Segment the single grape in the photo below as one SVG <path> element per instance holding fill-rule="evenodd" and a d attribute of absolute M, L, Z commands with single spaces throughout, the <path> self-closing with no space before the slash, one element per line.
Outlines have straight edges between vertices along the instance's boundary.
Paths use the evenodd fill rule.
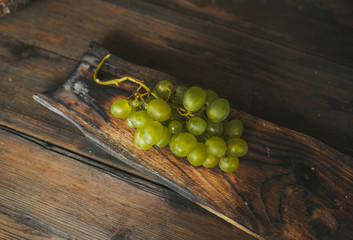
<path fill-rule="evenodd" d="M 223 122 L 214 122 L 210 120 L 207 123 L 207 133 L 211 136 L 217 136 L 221 137 L 223 135 L 224 127 Z"/>
<path fill-rule="evenodd" d="M 171 108 L 168 103 L 161 99 L 154 99 L 148 103 L 147 111 L 150 116 L 155 120 L 162 122 L 167 120 L 170 118 L 171 114 Z"/>
<path fill-rule="evenodd" d="M 207 124 L 205 120 L 199 117 L 193 117 L 188 120 L 186 125 L 189 132 L 195 135 L 201 135 L 207 128 Z"/>
<path fill-rule="evenodd" d="M 229 137 L 240 137 L 242 135 L 243 131 L 243 124 L 241 120 L 234 119 L 226 123 L 224 129 L 224 134 Z"/>
<path fill-rule="evenodd" d="M 219 158 L 211 154 L 208 154 L 204 162 L 203 161 L 203 166 L 207 168 L 212 168 L 216 166 L 217 166 L 218 162 L 219 162 Z"/>
<path fill-rule="evenodd" d="M 220 122 L 226 119 L 230 112 L 230 106 L 229 102 L 225 99 L 224 98 L 221 98 L 217 99 L 211 103 L 207 110 L 207 114 L 208 118 L 214 122 Z"/>
<path fill-rule="evenodd" d="M 208 153 L 213 155 L 217 157 L 221 157 L 224 155 L 227 150 L 227 146 L 224 140 L 221 138 L 217 136 L 213 136 L 209 138 L 208 138 L 205 143 L 207 150 Z"/>
<path fill-rule="evenodd" d="M 186 157 L 191 151 L 195 146 L 197 142 L 195 136 L 190 133 L 180 133 L 178 134 L 173 136 L 170 142 L 169 147 L 170 145 L 170 150 L 176 155 L 180 157 Z"/>
<path fill-rule="evenodd" d="M 135 100 L 131 101 L 131 106 L 134 108 L 138 107 L 140 104 L 140 103 L 137 99 L 133 99 Z"/>
<path fill-rule="evenodd" d="M 184 95 L 187 90 L 187 88 L 183 86 L 175 86 L 174 91 L 173 98 L 172 96 L 171 102 L 175 105 L 182 105 L 183 103 L 183 99 Z"/>
<path fill-rule="evenodd" d="M 237 157 L 227 156 L 228 157 L 224 157 L 220 158 L 219 162 L 219 166 L 221 170 L 228 173 L 231 172 L 235 171 L 238 168 L 239 164 L 239 159 Z"/>
<path fill-rule="evenodd" d="M 147 112 L 142 110 L 143 111 L 137 111 L 131 115 L 131 120 L 135 128 L 142 128 L 150 122 L 154 121 L 153 120 L 149 115 Z"/>
<path fill-rule="evenodd" d="M 144 127 L 143 137 L 145 142 L 149 144 L 153 145 L 159 142 L 162 136 L 163 131 L 163 127 L 161 123 L 157 121 L 153 121 L 149 123 Z"/>
<path fill-rule="evenodd" d="M 206 98 L 206 94 L 204 90 L 201 88 L 196 86 L 188 89 L 185 93 L 183 99 L 183 105 L 187 110 L 192 111 L 196 111 L 202 108 L 205 102 Z"/>
<path fill-rule="evenodd" d="M 136 147 L 137 147 L 141 150 L 147 150 L 149 149 L 154 145 L 146 143 L 143 137 L 144 129 L 142 128 L 138 128 L 140 129 L 136 129 L 134 136 L 134 143 Z"/>
<path fill-rule="evenodd" d="M 129 101 L 126 99 L 119 99 L 112 103 L 111 108 L 111 112 L 114 117 L 121 118 L 126 118 L 130 113 L 132 109 L 133 108 L 129 105 Z"/>
<path fill-rule="evenodd" d="M 132 117 L 135 112 L 135 110 L 133 107 L 132 110 L 128 116 L 127 116 L 125 120 L 127 125 L 132 128 L 135 128 L 135 126 L 132 120 Z"/>
<path fill-rule="evenodd" d="M 217 99 L 218 99 L 218 96 L 216 92 L 212 90 L 205 90 L 206 94 L 206 98 L 205 105 L 208 107 L 211 103 Z"/>
<path fill-rule="evenodd" d="M 154 89 L 154 92 L 160 97 L 164 99 L 167 99 L 169 95 L 173 92 L 174 88 L 173 83 L 168 80 L 162 80 L 157 83 Z"/>
<path fill-rule="evenodd" d="M 187 158 L 190 164 L 194 166 L 199 166 L 203 164 L 208 154 L 207 155 L 206 147 L 204 143 L 197 142 L 195 146 L 187 156 Z"/>
<path fill-rule="evenodd" d="M 168 145 L 169 142 L 171 138 L 171 133 L 170 133 L 168 128 L 164 126 L 163 125 L 163 130 L 162 135 L 160 140 L 156 145 L 159 147 L 163 147 L 167 145 Z"/>
<path fill-rule="evenodd" d="M 241 157 L 245 155 L 248 151 L 248 145 L 246 141 L 240 138 L 232 138 L 228 140 L 228 143 L 227 154 L 233 157 Z"/>
<path fill-rule="evenodd" d="M 176 134 L 181 133 L 181 132 L 183 128 L 183 127 L 180 121 L 176 120 L 173 120 L 169 122 L 168 127 L 169 131 L 173 134 Z"/>

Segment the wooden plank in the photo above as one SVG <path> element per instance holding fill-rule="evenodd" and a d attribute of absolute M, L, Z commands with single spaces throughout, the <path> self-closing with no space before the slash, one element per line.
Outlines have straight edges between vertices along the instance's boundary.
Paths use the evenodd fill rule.
<path fill-rule="evenodd" d="M 92 43 L 78 65 L 62 86 L 46 94 L 35 95 L 35 100 L 71 121 L 89 138 L 105 149 L 135 168 L 156 178 L 174 190 L 245 231 L 258 238 L 275 239 L 320 239 L 325 238 L 346 239 L 352 234 L 353 222 L 353 207 L 350 199 L 353 195 L 353 159 L 338 152 L 313 138 L 270 123 L 233 109 L 231 113 L 232 117 L 241 119 L 246 127 L 244 137 L 249 144 L 250 151 L 241 161 L 241 168 L 234 174 L 227 174 L 217 169 L 194 168 L 186 160 L 175 156 L 166 148 L 155 147 L 147 151 L 140 151 L 133 144 L 133 130 L 126 125 L 124 120 L 114 118 L 110 113 L 110 106 L 114 99 L 126 96 L 126 91 L 120 89 L 97 85 L 92 78 L 95 67 L 108 52 L 96 43 Z M 177 84 L 181 83 L 173 78 L 160 72 L 135 65 L 113 56 L 104 71 L 116 77 L 130 76 L 144 80 L 146 84 L 151 86 L 160 79 L 171 79 Z"/>
<path fill-rule="evenodd" d="M 12 17 L 1 19 L 0 32 L 7 37 L 11 36 L 29 45 L 34 45 L 77 60 L 92 39 L 101 42 L 113 52 L 130 61 L 166 72 L 188 83 L 214 89 L 229 99 L 234 107 L 256 116 L 315 137 L 340 150 L 353 155 L 353 109 L 352 94 L 353 90 L 352 69 L 292 48 L 237 30 L 176 11 L 145 2 L 137 1 L 93 1 L 88 5 L 81 1 L 36 1 Z M 351 53 L 348 47 L 344 49 L 347 54 Z"/>
<path fill-rule="evenodd" d="M 230 239 L 235 235 L 238 239 L 249 240 L 253 238 L 242 232 L 178 195 L 172 191 L 150 182 L 145 181 L 110 167 L 93 162 L 94 165 L 88 165 L 89 159 L 85 159 L 78 155 L 67 156 L 44 148 L 46 142 L 32 141 L 30 137 L 25 137 L 0 129 L 0 239 L 132 239 Z"/>
<path fill-rule="evenodd" d="M 245 32 L 256 37 L 272 41 L 276 43 L 326 58 L 344 65 L 353 66 L 353 20 L 352 16 L 353 6 L 352 2 L 343 0 L 327 1 L 322 0 L 314 1 L 264 1 L 260 0 L 244 1 L 231 1 L 169 0 L 165 1 L 145 0 L 163 6 L 167 9 L 174 9 L 185 14 L 198 17 L 236 30 Z"/>

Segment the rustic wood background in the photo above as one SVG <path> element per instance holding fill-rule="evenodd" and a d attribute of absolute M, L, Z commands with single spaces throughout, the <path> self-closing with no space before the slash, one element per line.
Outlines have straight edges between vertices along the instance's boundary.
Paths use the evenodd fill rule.
<path fill-rule="evenodd" d="M 76 64 L 91 40 L 99 42 L 114 53 L 129 61 L 168 73 L 187 83 L 213 89 L 230 100 L 232 106 L 256 116 L 309 135 L 348 155 L 353 156 L 353 3 L 344 0 L 330 1 L 181 1 L 120 1 L 116 0 L 96 1 L 66 1 L 36 0 L 19 11 L 0 19 L 0 129 L 0 237 L 7 239 L 44 239 L 49 238 L 76 239 L 253 239 L 250 236 L 178 195 L 147 176 L 138 172 L 88 144 L 82 134 L 69 123 L 36 103 L 32 99 L 32 95 L 52 89 L 60 85 Z M 323 234 L 318 228 L 318 237 L 325 238 Z"/>

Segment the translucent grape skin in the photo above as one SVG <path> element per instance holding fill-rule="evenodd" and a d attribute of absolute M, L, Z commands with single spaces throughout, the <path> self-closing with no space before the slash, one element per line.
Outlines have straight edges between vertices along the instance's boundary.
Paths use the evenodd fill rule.
<path fill-rule="evenodd" d="M 225 99 L 224 98 L 220 98 L 218 99 L 217 99 L 211 103 L 207 110 L 207 114 L 208 118 L 214 122 L 220 122 L 226 119 L 228 116 L 230 112 L 230 106 L 229 102 Z"/>
<path fill-rule="evenodd" d="M 182 132 L 183 128 L 183 127 L 180 121 L 176 120 L 173 120 L 169 122 L 168 127 L 169 131 L 173 134 L 177 134 Z"/>
<path fill-rule="evenodd" d="M 206 94 L 205 106 L 206 104 L 207 108 L 211 103 L 217 99 L 218 99 L 218 96 L 216 92 L 212 90 L 205 90 Z"/>
<path fill-rule="evenodd" d="M 207 128 L 207 124 L 205 120 L 199 117 L 193 117 L 188 120 L 186 125 L 189 132 L 195 135 L 200 135 L 205 132 Z"/>
<path fill-rule="evenodd" d="M 239 164 L 239 159 L 236 157 L 226 156 L 228 157 L 224 157 L 220 158 L 219 162 L 219 166 L 221 170 L 227 173 L 233 172 L 234 171 L 238 168 Z"/>
<path fill-rule="evenodd" d="M 153 121 L 151 122 L 145 126 L 143 133 L 143 138 L 146 143 L 153 145 L 159 142 L 162 136 L 163 131 L 163 127 L 161 123 L 157 121 Z"/>
<path fill-rule="evenodd" d="M 114 117 L 119 118 L 126 118 L 130 113 L 132 109 L 132 106 L 130 106 L 129 101 L 126 99 L 119 99 L 112 103 L 111 108 L 111 112 Z"/>
<path fill-rule="evenodd" d="M 132 117 L 132 116 L 135 111 L 135 110 L 133 107 L 132 110 L 128 116 L 127 116 L 125 120 L 127 125 L 132 128 L 135 128 L 134 124 L 131 117 Z"/>
<path fill-rule="evenodd" d="M 160 97 L 164 99 L 167 99 L 169 95 L 173 92 L 174 88 L 174 87 L 171 81 L 167 80 L 160 80 L 156 85 L 154 89 L 154 92 Z"/>
<path fill-rule="evenodd" d="M 210 120 L 207 123 L 207 133 L 211 136 L 217 136 L 221 137 L 222 136 L 224 131 L 224 127 L 223 122 L 214 122 Z"/>
<path fill-rule="evenodd" d="M 183 105 L 187 110 L 191 111 L 195 111 L 200 110 L 203 106 L 205 102 L 206 98 L 206 93 L 202 88 L 195 86 L 190 88 L 185 92 L 183 99 Z"/>
<path fill-rule="evenodd" d="M 171 133 L 170 133 L 168 128 L 164 126 L 163 125 L 163 130 L 162 135 L 159 142 L 155 144 L 159 147 L 164 147 L 169 144 L 169 142 L 171 138 Z"/>
<path fill-rule="evenodd" d="M 194 166 L 201 166 L 204 162 L 208 154 L 207 155 L 206 147 L 204 143 L 197 142 L 195 146 L 187 156 L 187 158 L 190 164 Z"/>
<path fill-rule="evenodd" d="M 217 136 L 213 136 L 209 138 L 208 138 L 205 143 L 206 147 L 208 153 L 213 155 L 217 157 L 221 157 L 225 154 L 227 150 L 227 146 L 224 140 L 221 138 Z"/>
<path fill-rule="evenodd" d="M 148 123 L 153 121 L 153 120 L 146 111 L 137 111 L 128 116 L 131 120 L 132 124 L 135 128 L 141 128 L 145 127 Z"/>
<path fill-rule="evenodd" d="M 136 129 L 134 136 L 134 142 L 135 146 L 141 150 L 147 150 L 149 149 L 154 145 L 146 143 L 143 137 L 144 129 L 142 128 L 138 128 L 140 129 Z"/>
<path fill-rule="evenodd" d="M 184 95 L 187 90 L 187 88 L 183 86 L 175 86 L 174 90 L 174 94 L 171 100 L 171 102 L 175 105 L 182 105 L 183 103 L 183 99 Z"/>
<path fill-rule="evenodd" d="M 226 123 L 224 127 L 224 135 L 225 135 L 231 138 L 234 137 L 240 137 L 242 135 L 244 127 L 242 121 L 237 119 L 235 119 Z"/>
<path fill-rule="evenodd" d="M 218 165 L 219 161 L 219 158 L 211 154 L 207 154 L 207 156 L 204 162 L 203 161 L 203 166 L 206 168 L 212 168 Z"/>
<path fill-rule="evenodd" d="M 148 103 L 147 110 L 148 114 L 155 120 L 161 122 L 165 121 L 169 119 L 171 115 L 171 108 L 168 103 L 161 99 L 154 99 Z"/>
<path fill-rule="evenodd" d="M 228 140 L 227 154 L 233 157 L 241 157 L 245 155 L 248 151 L 248 145 L 246 141 L 240 138 L 232 138 Z"/>
<path fill-rule="evenodd" d="M 186 157 L 191 151 L 195 146 L 197 142 L 195 136 L 190 133 L 180 133 L 178 134 L 173 136 L 170 142 L 169 147 L 170 145 L 170 150 L 176 155 L 180 157 Z"/>

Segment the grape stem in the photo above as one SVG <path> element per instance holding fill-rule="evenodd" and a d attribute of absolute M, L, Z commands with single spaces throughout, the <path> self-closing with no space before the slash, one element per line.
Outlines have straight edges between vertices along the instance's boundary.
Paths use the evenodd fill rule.
<path fill-rule="evenodd" d="M 154 97 L 157 99 L 160 98 L 146 86 L 143 81 L 129 76 L 116 79 L 113 79 L 105 81 L 101 81 L 97 76 L 101 68 L 104 63 L 111 55 L 112 54 L 108 54 L 108 55 L 104 57 L 98 65 L 94 73 L 93 78 L 95 82 L 101 85 L 116 85 L 118 88 L 120 83 L 127 80 L 138 84 L 141 86 L 137 89 L 140 89 L 141 87 L 145 89 L 147 93 L 149 93 Z"/>

